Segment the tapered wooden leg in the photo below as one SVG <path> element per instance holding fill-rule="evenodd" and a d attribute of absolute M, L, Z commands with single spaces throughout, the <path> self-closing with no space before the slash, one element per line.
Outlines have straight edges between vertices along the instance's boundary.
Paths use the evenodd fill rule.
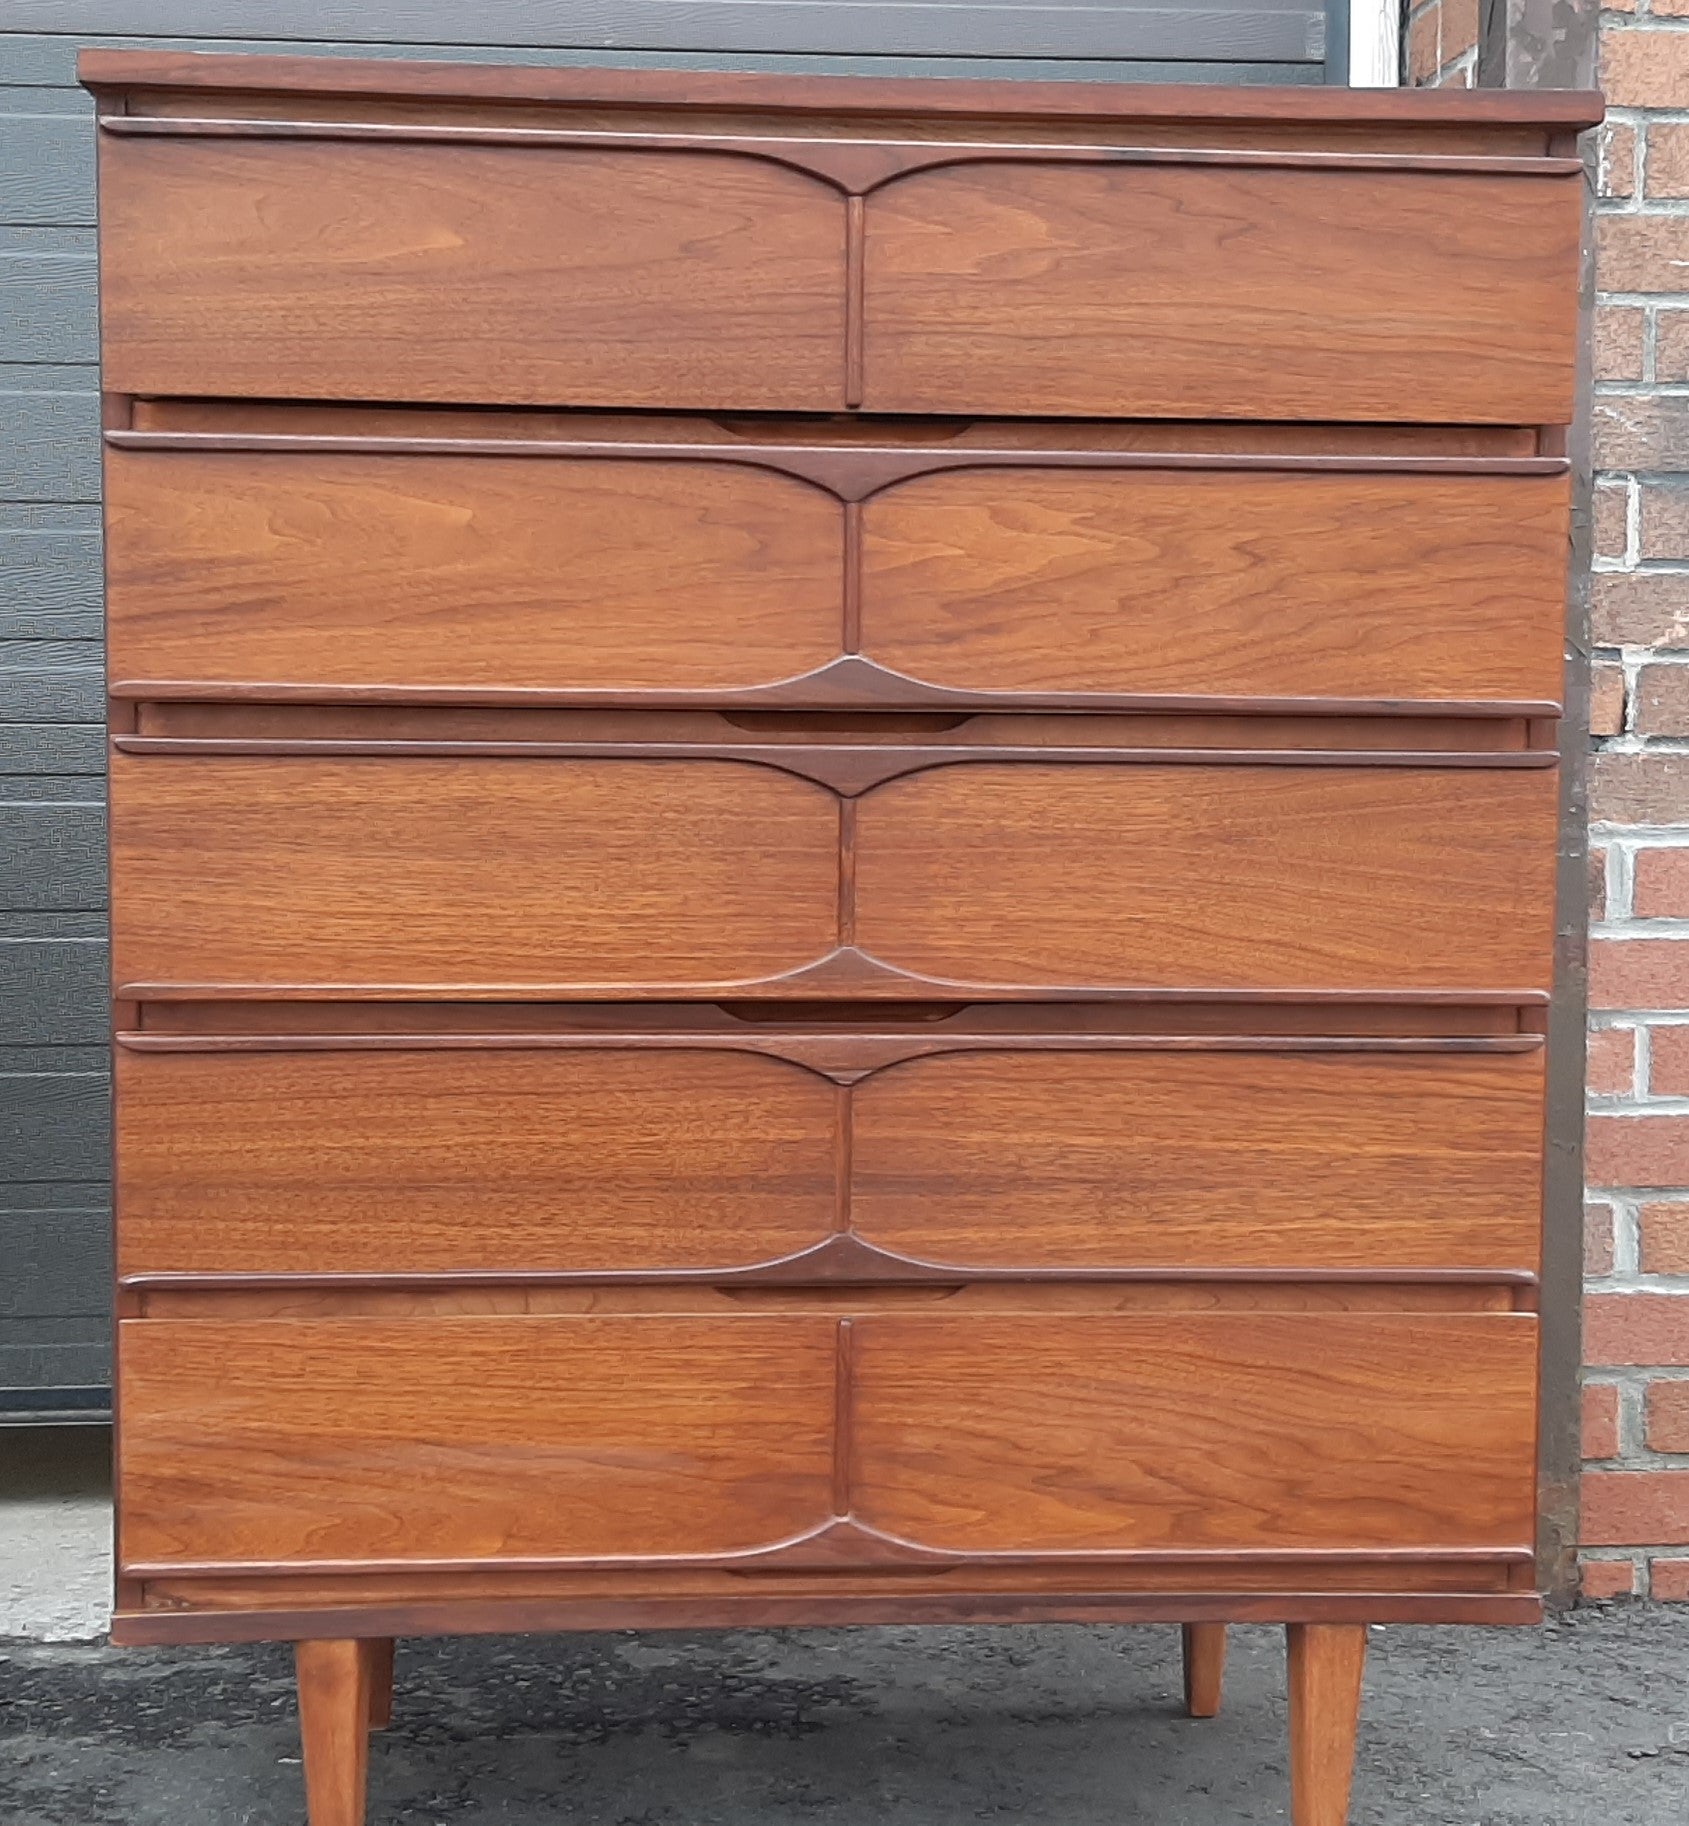
<path fill-rule="evenodd" d="M 1367 1635 L 1365 1625 L 1288 1625 L 1291 1826 L 1346 1826 Z"/>
<path fill-rule="evenodd" d="M 1193 1718 L 1214 1717 L 1220 1709 L 1227 1642 L 1226 1627 L 1223 1623 L 1192 1623 L 1183 1626 L 1183 1660 L 1186 1713 Z"/>
<path fill-rule="evenodd" d="M 350 1639 L 299 1641 L 295 1648 L 307 1808 L 309 1826 L 364 1826 L 371 1705 L 371 1645 Z"/>
<path fill-rule="evenodd" d="M 391 1720 L 394 1659 L 394 1643 L 392 1639 L 372 1639 L 364 1645 L 370 1661 L 369 1728 L 375 1730 L 385 1729 Z"/>

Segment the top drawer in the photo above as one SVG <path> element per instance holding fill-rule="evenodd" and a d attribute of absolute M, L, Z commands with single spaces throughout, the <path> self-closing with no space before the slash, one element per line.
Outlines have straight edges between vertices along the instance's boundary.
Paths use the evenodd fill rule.
<path fill-rule="evenodd" d="M 105 384 L 132 394 L 741 410 L 1538 424 L 1571 415 L 1581 184 L 1571 160 L 1141 147 L 1130 122 L 1112 147 L 677 135 L 436 127 L 183 122 L 118 117 L 106 123 L 101 195 Z"/>

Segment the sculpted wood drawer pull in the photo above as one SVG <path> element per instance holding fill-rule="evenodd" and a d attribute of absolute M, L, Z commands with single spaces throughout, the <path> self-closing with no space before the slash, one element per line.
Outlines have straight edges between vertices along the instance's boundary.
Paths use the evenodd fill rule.
<path fill-rule="evenodd" d="M 1368 1624 L 1533 1619 L 1543 1136 L 1582 168 L 1574 137 L 1601 114 L 1589 96 L 856 81 L 88 51 L 81 70 L 98 103 L 110 693 L 121 1482 L 117 1641 L 295 1641 L 311 1826 L 360 1826 L 371 1732 L 389 1719 L 396 1635 L 500 1630 L 1036 1620 L 1181 1624 L 1189 1714 L 1219 1709 L 1228 1621 L 1287 1627 L 1293 1826 L 1341 1826 Z"/>

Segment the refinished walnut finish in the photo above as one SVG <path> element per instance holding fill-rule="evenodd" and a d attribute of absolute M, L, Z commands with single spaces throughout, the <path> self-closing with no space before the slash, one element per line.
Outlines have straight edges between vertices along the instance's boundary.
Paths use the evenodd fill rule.
<path fill-rule="evenodd" d="M 1288 1625 L 1296 1826 L 1342 1822 L 1368 1622 L 1531 1620 L 1543 1086 L 1584 127 L 1591 97 L 849 81 L 95 52 L 82 65 L 100 106 L 121 1337 L 119 1640 L 297 1640 L 312 1826 L 363 1820 L 368 1728 L 385 1720 L 395 1635 L 579 1627 L 1061 1619 L 1182 1623 L 1190 1711 L 1217 1709 L 1228 1620 Z"/>

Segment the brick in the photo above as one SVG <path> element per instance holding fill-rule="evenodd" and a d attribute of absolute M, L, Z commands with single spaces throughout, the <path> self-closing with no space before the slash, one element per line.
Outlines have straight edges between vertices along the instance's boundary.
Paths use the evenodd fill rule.
<path fill-rule="evenodd" d="M 1689 734 L 1689 665 L 1648 664 L 1639 671 L 1635 696 L 1635 728 L 1641 733 L 1660 736 L 1678 736 Z"/>
<path fill-rule="evenodd" d="M 1689 127 L 1676 123 L 1654 122 L 1648 127 L 1645 162 L 1645 191 L 1649 198 L 1681 198 L 1689 195 Z"/>
<path fill-rule="evenodd" d="M 1584 1273 L 1591 1277 L 1605 1276 L 1612 1272 L 1614 1260 L 1614 1237 L 1615 1215 L 1613 1206 L 1605 1201 L 1590 1201 L 1585 1204 L 1583 1239 Z"/>
<path fill-rule="evenodd" d="M 1637 0 L 1601 0 L 1601 12 L 1625 14 L 1634 14 L 1637 9 Z"/>
<path fill-rule="evenodd" d="M 1645 1399 L 1645 1440 L 1650 1450 L 1663 1453 L 1689 1453 L 1689 1381 L 1656 1380 L 1648 1384 Z"/>
<path fill-rule="evenodd" d="M 1689 1470 L 1671 1469 L 1652 1471 L 1594 1470 L 1583 1473 L 1581 1489 L 1581 1539 L 1589 1546 L 1674 1545 L 1689 1541 Z"/>
<path fill-rule="evenodd" d="M 1439 63 L 1440 7 L 1433 5 L 1409 20 L 1405 62 L 1409 86 L 1424 86 L 1437 70 Z"/>
<path fill-rule="evenodd" d="M 1624 728 L 1625 684 L 1623 671 L 1620 666 L 1611 662 L 1596 661 L 1591 669 L 1590 734 L 1598 736 L 1610 736 L 1620 734 Z"/>
<path fill-rule="evenodd" d="M 1581 1434 L 1583 1459 L 1588 1460 L 1609 1460 L 1619 1456 L 1619 1390 L 1613 1385 L 1590 1384 L 1582 1388 Z"/>
<path fill-rule="evenodd" d="M 1634 194 L 1636 135 L 1635 128 L 1628 123 L 1614 122 L 1608 124 L 1600 135 L 1599 194 L 1608 199 L 1626 199 Z"/>
<path fill-rule="evenodd" d="M 1631 1561 L 1611 1561 L 1584 1559 L 1580 1565 L 1580 1594 L 1587 1602 L 1602 1602 L 1635 1595 L 1635 1569 Z"/>
<path fill-rule="evenodd" d="M 1655 1600 L 1665 1602 L 1689 1602 L 1689 1559 L 1656 1558 L 1651 1563 L 1650 1594 Z"/>
<path fill-rule="evenodd" d="M 1480 33 L 1480 15 L 1479 0 L 1441 0 L 1440 62 L 1444 67 L 1478 47 Z"/>
<path fill-rule="evenodd" d="M 1592 580 L 1591 624 L 1594 641 L 1603 646 L 1639 645 L 1666 648 L 1689 647 L 1689 574 L 1673 572 L 1597 573 Z"/>
<path fill-rule="evenodd" d="M 1663 571 L 1597 572 L 1591 580 L 1591 636 L 1600 647 L 1645 646 L 1668 650 L 1689 648 L 1689 574 Z"/>
<path fill-rule="evenodd" d="M 1689 1007 L 1689 939 L 1625 939 L 1597 938 L 1590 941 L 1589 1006 L 1602 1011 L 1673 1011 Z M 1678 1183 L 1658 1180 L 1608 1183 Z"/>
<path fill-rule="evenodd" d="M 1588 917 L 1592 923 L 1604 920 L 1606 911 L 1606 851 L 1599 847 L 1592 847 L 1587 857 L 1588 879 L 1587 883 Z"/>
<path fill-rule="evenodd" d="M 1633 912 L 1640 918 L 1689 918 L 1689 849 L 1661 846 L 1638 849 L 1634 857 Z"/>
<path fill-rule="evenodd" d="M 1655 378 L 1661 382 L 1679 382 L 1689 379 L 1689 310 L 1663 308 L 1656 311 L 1655 362 Z"/>
<path fill-rule="evenodd" d="M 1679 396 L 1645 395 L 1600 396 L 1594 403 L 1592 415 L 1594 463 L 1598 470 L 1635 470 L 1668 471 L 1689 469 L 1689 399 Z M 1661 311 L 1658 343 L 1663 369 L 1668 320 L 1689 318 L 1689 311 Z M 1681 355 L 1689 367 L 1689 332 Z M 1660 370 L 1659 379 L 1673 378 Z"/>
<path fill-rule="evenodd" d="M 1602 35 L 1601 79 L 1609 107 L 1680 108 L 1689 94 L 1689 34 L 1676 30 L 1650 30 L 1645 27 L 1622 25 L 1608 28 Z"/>
<path fill-rule="evenodd" d="M 1689 1027 L 1672 1024 L 1655 1024 L 1650 1031 L 1650 1056 L 1649 1079 L 1650 1095 L 1657 1097 L 1689 1096 Z"/>
<path fill-rule="evenodd" d="M 1630 487 L 1626 481 L 1619 479 L 1604 479 L 1596 483 L 1593 493 L 1593 520 L 1594 554 L 1600 558 L 1624 559 L 1628 546 L 1628 511 Z"/>
<path fill-rule="evenodd" d="M 1597 280 L 1602 290 L 1638 293 L 1680 293 L 1689 290 L 1689 219 L 1681 215 L 1607 214 L 1598 219 L 1596 231 Z"/>
<path fill-rule="evenodd" d="M 1689 754 L 1652 752 L 1648 753 L 1600 753 L 1590 758 L 1590 814 L 1592 821 L 1602 823 L 1672 825 L 1689 824 Z M 1604 1006 L 1676 1007 L 1677 1002 L 1653 1002 L 1642 1004 L 1600 1004 Z"/>
<path fill-rule="evenodd" d="M 1667 481 L 1649 481 L 1639 487 L 1639 555 L 1643 560 L 1682 559 L 1689 556 L 1689 480 L 1674 479 Z M 1600 526 L 1598 497 L 1596 525 Z"/>
<path fill-rule="evenodd" d="M 1689 1203 L 1660 1201 L 1642 1204 L 1638 1213 L 1640 1237 L 1640 1264 L 1643 1272 L 1649 1274 L 1689 1274 Z"/>
<path fill-rule="evenodd" d="M 1644 310 L 1636 306 L 1600 305 L 1595 309 L 1593 321 L 1593 358 L 1595 379 L 1605 381 L 1641 380 L 1643 374 Z"/>
<path fill-rule="evenodd" d="M 1588 1037 L 1586 1069 L 1586 1086 L 1589 1093 L 1598 1096 L 1631 1096 L 1635 1094 L 1636 1041 L 1634 1028 L 1625 1027 L 1592 1031 Z"/>
<path fill-rule="evenodd" d="M 1585 1297 L 1583 1309 L 1584 1356 L 1590 1367 L 1689 1367 L 1689 1294 L 1595 1293 Z"/>
<path fill-rule="evenodd" d="M 1586 1126 L 1586 1181 L 1593 1188 L 1651 1187 L 1672 1188 L 1689 1184 L 1689 1116 L 1602 1113 L 1589 1115 Z M 1684 1348 L 1689 1349 L 1689 1306 L 1683 1307 Z"/>

